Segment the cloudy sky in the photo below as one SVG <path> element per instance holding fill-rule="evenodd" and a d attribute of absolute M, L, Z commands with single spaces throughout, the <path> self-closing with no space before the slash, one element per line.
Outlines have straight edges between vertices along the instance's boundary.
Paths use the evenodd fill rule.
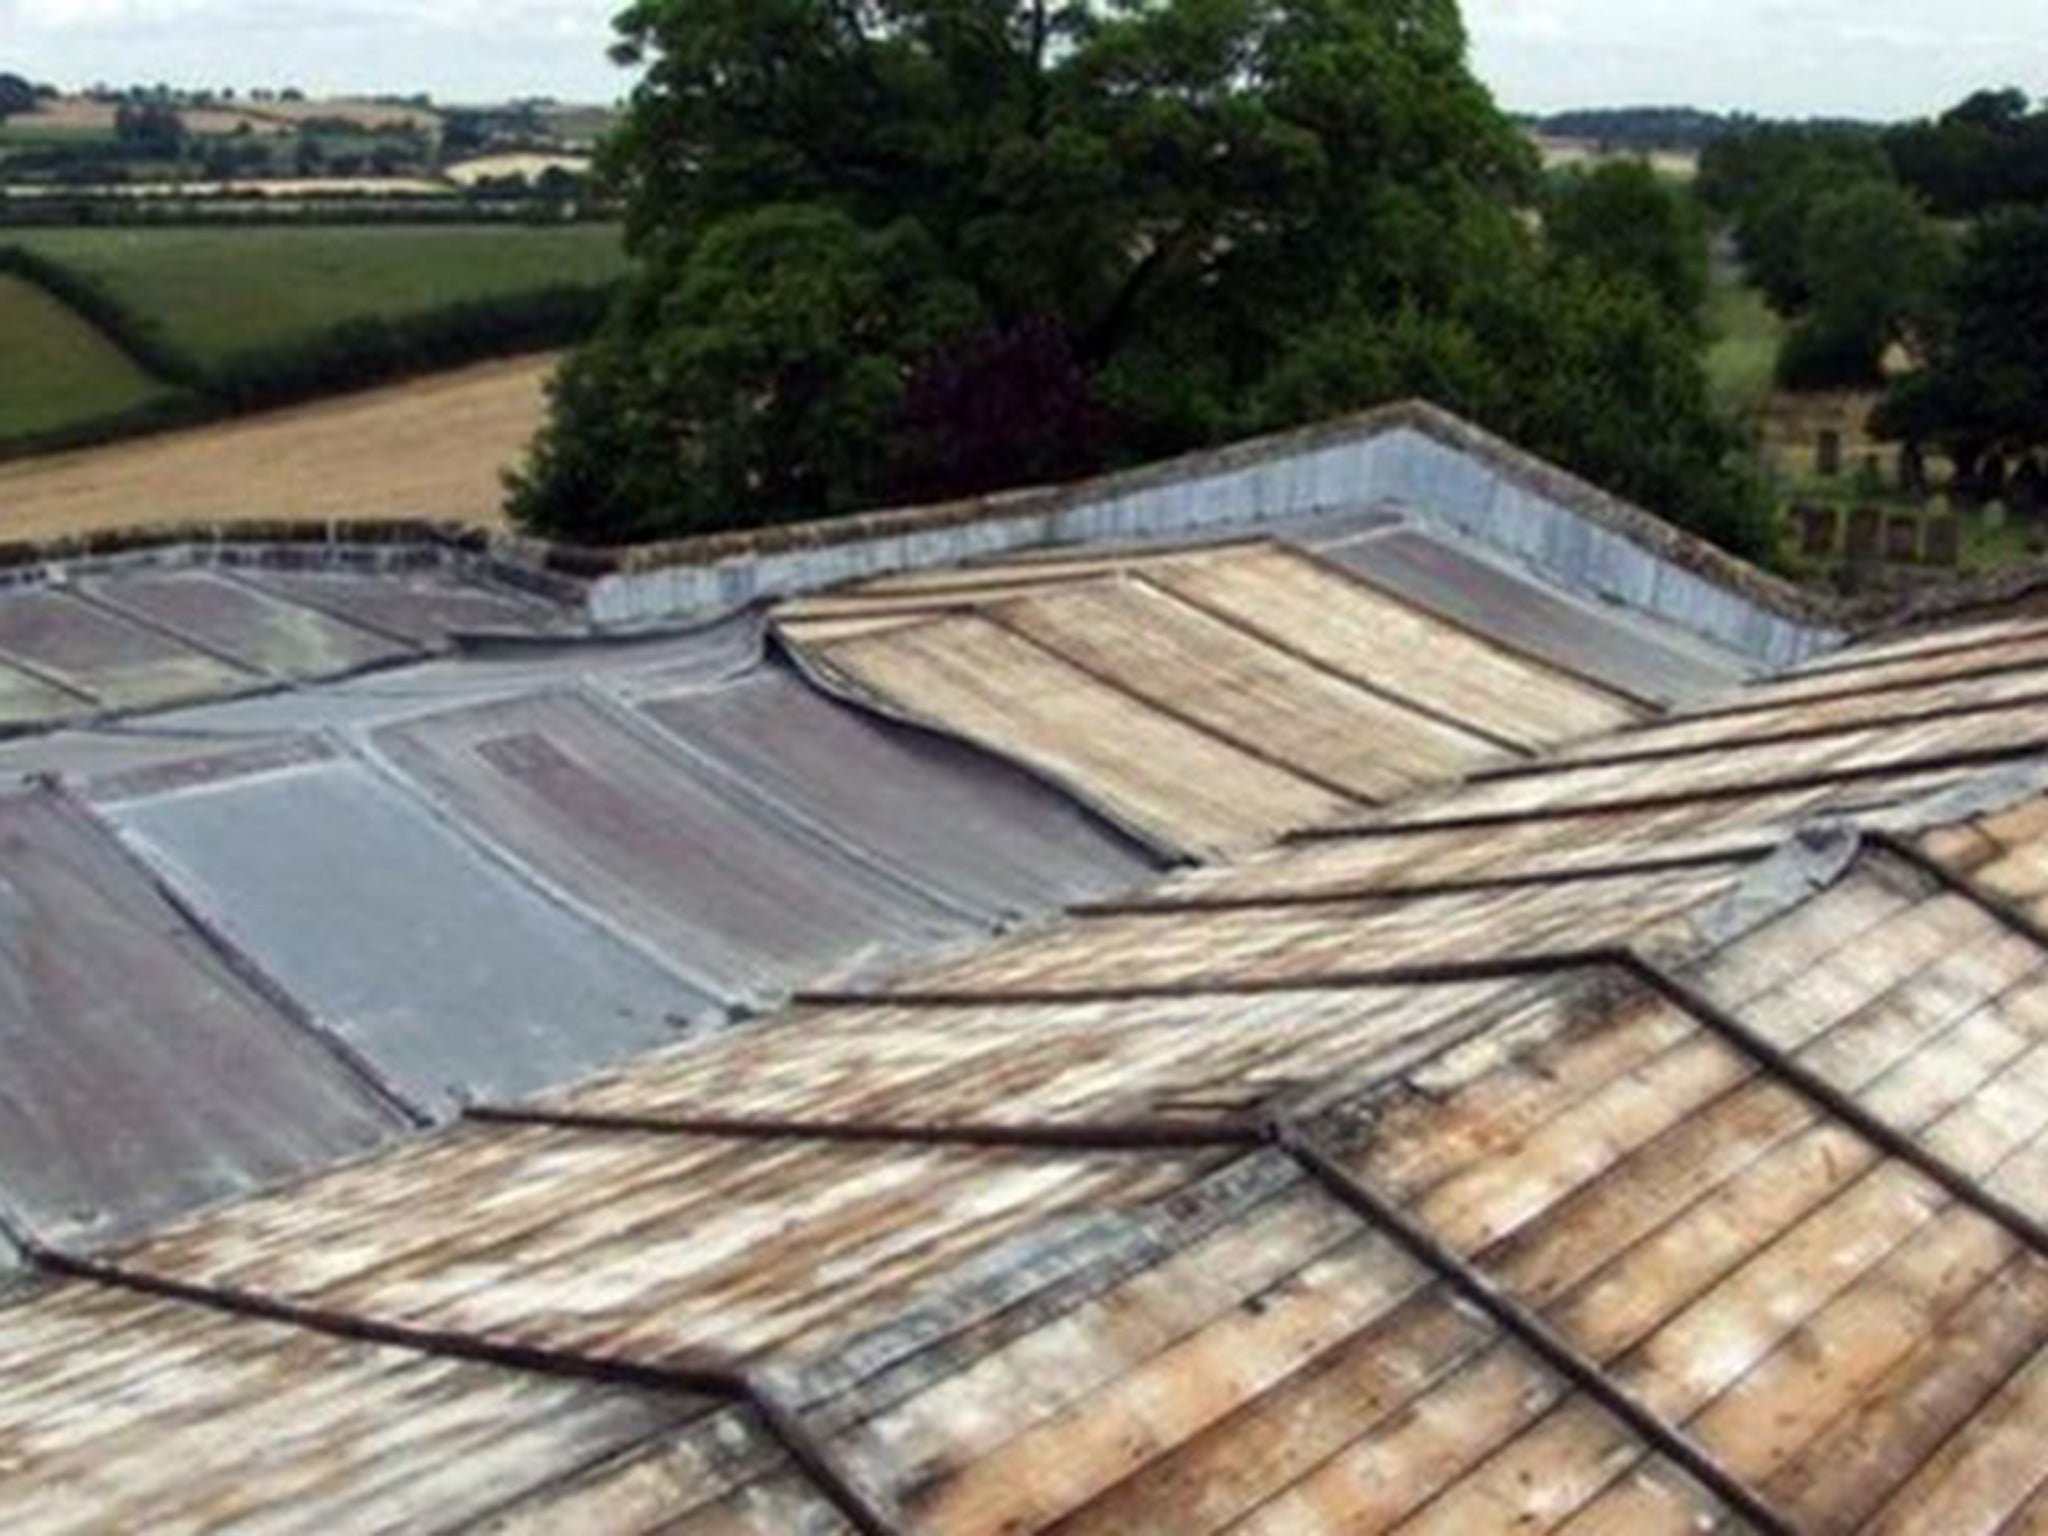
<path fill-rule="evenodd" d="M 2010 83 L 2048 95 L 2048 34 L 2039 0 L 1464 0 L 1480 71 L 1511 108 L 1678 102 L 1779 114 L 1916 115 L 1941 109 L 1981 84 Z M 608 20 L 617 0 L 0 0 L 0 66 L 74 86 L 95 81 L 165 80 L 176 84 L 297 85 L 318 92 L 427 90 L 448 101 L 538 94 L 606 100 L 619 92 L 619 75 L 603 59 Z"/>

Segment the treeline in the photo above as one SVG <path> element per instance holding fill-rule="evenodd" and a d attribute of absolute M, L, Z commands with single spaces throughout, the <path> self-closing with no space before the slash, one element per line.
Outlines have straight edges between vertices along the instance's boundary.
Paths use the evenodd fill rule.
<path fill-rule="evenodd" d="M 2048 100 L 2035 108 L 2023 91 L 2009 89 L 1977 93 L 1938 118 L 1899 126 L 1883 134 L 1882 146 L 1896 175 L 1938 215 L 1951 218 L 1973 217 L 1999 207 L 2048 203 Z"/>
<path fill-rule="evenodd" d="M 0 245 L 0 271 L 37 285 L 99 329 L 149 374 L 178 392 L 164 399 L 112 416 L 25 438 L 0 441 L 0 457 L 82 446 L 221 416 L 280 406 L 494 357 L 572 345 L 593 333 L 612 302 L 613 286 L 564 284 L 402 316 L 360 318 L 286 345 L 254 349 L 208 365 L 168 340 L 154 323 L 122 303 L 91 277 L 21 247 Z"/>
<path fill-rule="evenodd" d="M 598 198 L 558 201 L 537 199 L 529 188 L 514 192 L 500 184 L 488 184 L 462 196 L 407 197 L 384 195 L 323 193 L 317 201 L 257 198 L 234 192 L 182 195 L 172 198 L 46 196 L 0 198 L 0 230 L 37 228 L 326 227 L 470 225 L 481 223 L 550 227 L 568 224 L 617 222 L 618 206 Z"/>
<path fill-rule="evenodd" d="M 1780 358 L 1780 380 L 1791 387 L 1882 387 L 1887 392 L 1873 423 L 1884 436 L 1946 453 L 1963 488 L 2004 485 L 2009 461 L 2025 466 L 2048 444 L 2048 154 L 2048 106 L 2037 109 L 2018 91 L 1980 92 L 1938 118 L 1885 129 L 1769 124 L 1713 143 L 1702 157 L 1699 193 L 1729 222 L 1753 280 L 1792 324 Z"/>
<path fill-rule="evenodd" d="M 1588 141 L 1613 149 L 1642 152 L 1665 151 L 1697 151 L 1720 139 L 1756 126 L 1757 119 L 1739 114 L 1723 114 L 1687 107 L 1639 106 L 1621 108 L 1576 110 L 1522 118 L 1524 125 L 1536 133 L 1555 138 Z"/>

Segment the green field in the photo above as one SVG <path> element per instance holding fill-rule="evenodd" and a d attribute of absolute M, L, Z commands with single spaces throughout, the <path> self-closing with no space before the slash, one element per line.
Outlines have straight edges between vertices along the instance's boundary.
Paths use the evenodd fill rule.
<path fill-rule="evenodd" d="M 1716 400 L 1726 410 L 1744 417 L 1756 417 L 1767 408 L 1775 389 L 1775 365 L 1785 324 L 1757 289 L 1747 284 L 1733 264 L 1718 260 L 1714 264 L 1707 314 L 1710 342 L 1705 364 Z"/>
<path fill-rule="evenodd" d="M 131 314 L 149 320 L 170 344 L 209 370 L 245 354 L 304 342 L 356 318 L 409 316 L 565 284 L 595 286 L 624 273 L 626 262 L 615 225 L 547 226 L 460 226 L 33 229 L 0 235 L 0 240 L 22 245 L 95 280 Z"/>
<path fill-rule="evenodd" d="M 0 274 L 0 357 L 7 361 L 0 369 L 0 440 L 55 430 L 79 421 L 112 416 L 139 407 L 168 394 L 102 334 L 38 288 L 12 276 Z"/>

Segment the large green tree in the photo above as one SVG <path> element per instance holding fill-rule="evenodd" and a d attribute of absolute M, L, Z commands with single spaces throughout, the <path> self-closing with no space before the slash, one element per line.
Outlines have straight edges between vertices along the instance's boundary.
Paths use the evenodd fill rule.
<path fill-rule="evenodd" d="M 1721 518 L 1720 449 L 1702 397 L 1610 388 L 1637 361 L 1656 373 L 1692 367 L 1689 341 L 1635 316 L 1642 284 L 1546 257 L 1524 221 L 1538 187 L 1532 152 L 1470 73 L 1456 0 L 1121 0 L 1113 5 L 976 0 L 641 0 L 621 17 L 620 57 L 644 69 L 607 169 L 624 196 L 640 274 L 599 337 L 563 370 L 550 423 L 515 486 L 515 509 L 531 527 L 584 539 L 612 539 L 812 515 L 893 497 L 970 491 L 1180 449 L 1424 389 L 1550 451 L 1707 524 Z M 1574 394 L 1550 377 L 1566 354 L 1602 371 Z M 1574 317 L 1553 335 L 1543 317 L 1554 301 Z M 1613 305 L 1581 302 L 1593 290 L 1621 292 Z M 1666 472 L 1678 442 L 1691 472 Z"/>
<path fill-rule="evenodd" d="M 1699 318 L 1709 291 L 1708 237 L 1701 208 L 1688 188 L 1665 181 L 1644 161 L 1620 158 L 1589 169 L 1567 170 L 1552 183 L 1544 207 L 1545 232 L 1551 248 L 1605 273 L 1642 278 L 1680 318 Z"/>
<path fill-rule="evenodd" d="M 1961 271 L 1954 284 L 1954 319 L 1935 340 L 1929 366 L 1897 383 L 1878 411 L 1875 424 L 1885 435 L 1940 447 L 1949 453 L 1967 475 L 1986 454 L 2015 455 L 2048 448 L 2048 305 L 2048 208 L 2008 209 L 1985 217 L 1966 240 Z"/>
<path fill-rule="evenodd" d="M 1918 350 L 1928 343 L 1942 318 L 1955 257 L 1954 242 L 1905 189 L 1892 181 L 1872 178 L 1819 194 L 1806 215 L 1801 251 L 1803 279 L 1808 295 L 1807 309 L 1790 332 L 1779 364 L 1782 380 L 1794 388 L 1854 387 L 1881 383 L 1886 355 L 1898 343 Z"/>

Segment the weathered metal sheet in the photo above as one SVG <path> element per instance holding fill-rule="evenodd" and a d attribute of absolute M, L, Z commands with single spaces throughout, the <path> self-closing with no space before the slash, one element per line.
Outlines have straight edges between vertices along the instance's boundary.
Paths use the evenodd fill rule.
<path fill-rule="evenodd" d="M 941 736 L 902 726 L 830 698 L 787 671 L 771 667 L 722 686 L 642 699 L 640 708 L 740 785 L 815 825 L 824 834 L 884 863 L 944 901 L 996 921 L 1127 888 L 1159 868 L 1138 845 L 1005 761 Z"/>
<path fill-rule="evenodd" d="M 1320 654 L 1303 652 L 1233 622 L 1234 615 L 1203 599 L 1183 600 L 1170 574 L 1142 581 L 1095 582 L 1056 588 L 991 609 L 1000 624 L 1147 703 L 1164 707 L 1235 744 L 1348 793 L 1383 801 L 1505 755 L 1498 743 L 1463 727 L 1458 716 L 1427 713 L 1434 700 L 1405 693 L 1420 709 L 1376 691 Z M 1250 554 L 1234 551 L 1216 558 L 1227 566 Z M 1164 569 L 1183 571 L 1184 560 Z"/>
<path fill-rule="evenodd" d="M 1524 749 L 1614 730 L 1645 712 L 1610 690 L 1512 651 L 1301 553 L 1276 546 L 1252 546 L 1155 565 L 1145 577 L 1188 601 L 1342 675 L 1353 677 Z"/>
<path fill-rule="evenodd" d="M 2039 1455 L 2013 1456 L 2040 1425 L 2000 1424 L 1999 1387 L 2019 1372 L 2035 1396 L 2048 1329 L 2048 1263 L 2021 1253 L 2015 1238 L 1678 1010 L 1649 996 L 1507 1056 L 1446 1063 L 1375 1109 L 1346 1166 L 1525 1305 L 1539 1310 L 1566 1341 L 1782 1512 L 1789 1529 L 1982 1529 L 2031 1497 L 2040 1480 Z M 2004 1460 L 1959 1476 L 1941 1448 L 1957 1434 L 2003 1438 Z M 1552 1424 L 1532 1431 L 1521 1462 L 1541 1471 L 1569 1444 Z M 1446 1515 L 1474 1518 L 1499 1487 L 1468 1483 L 1445 1498 Z M 1602 1520 L 1617 1514 L 1603 1491 L 1587 1507 Z M 1610 1478 L 1631 1467 L 1625 1455 L 1606 1463 Z"/>
<path fill-rule="evenodd" d="M 1324 557 L 1420 606 L 1563 669 L 1653 701 L 1671 704 L 1703 699 L 1738 682 L 1748 670 L 1747 658 L 1720 650 L 1630 613 L 1604 611 L 1538 578 L 1521 576 L 1507 567 L 1417 530 L 1399 530 L 1322 548 Z"/>
<path fill-rule="evenodd" d="M 656 946 L 679 970 L 722 998 L 762 999 L 825 975 L 873 966 L 968 937 L 977 926 L 810 835 L 757 813 L 663 741 L 658 732 L 580 696 L 553 693 L 460 710 L 383 728 L 373 735 L 377 748 L 453 813 L 589 911 Z"/>
<path fill-rule="evenodd" d="M 818 653 L 825 670 L 895 708 L 1025 762 L 1165 848 L 1206 856 L 1264 845 L 1291 828 L 1334 817 L 1355 802 L 1178 720 L 978 616 L 966 615 L 898 631 L 835 642 Z"/>
<path fill-rule="evenodd" d="M 245 580 L 291 601 L 306 605 L 420 646 L 443 647 L 458 632 L 552 635 L 575 628 L 579 619 L 573 610 L 527 593 L 471 580 L 452 572 L 430 569 L 365 573 L 270 569 L 248 569 Z"/>
<path fill-rule="evenodd" d="M 557 1497 L 558 1485 L 650 1442 L 671 1450 L 676 1502 L 715 1498 L 728 1481 L 718 1442 L 737 1440 L 730 1414 L 701 1399 L 548 1377 L 315 1334 L 296 1328 L 73 1283 L 41 1288 L 0 1311 L 0 1467 L 0 1526 L 17 1536 L 100 1531 L 392 1532 L 449 1530 Z"/>
<path fill-rule="evenodd" d="M 34 590 L 0 597 L 0 660 L 17 662 L 91 698 L 104 709 L 129 709 L 151 707 L 252 686 L 260 680 L 254 675 L 57 590 Z"/>
<path fill-rule="evenodd" d="M 1304 988 L 1254 997 L 1203 996 L 1045 1004 L 1002 1003 L 924 1008 L 877 1006 L 799 1010 L 697 1047 L 664 1052 L 545 1101 L 574 1113 L 636 1117 L 742 1116 L 767 1120 L 871 1120 L 898 1124 L 1106 1122 L 1225 1110 L 1249 1112 L 1259 1097 L 1290 1088 L 1367 1082 L 1457 1040 L 1494 1030 L 1516 1034 L 1583 1002 L 1582 989 L 1551 980 L 1495 981 L 1438 987 Z"/>
<path fill-rule="evenodd" d="M 153 623 L 260 674 L 305 679 L 331 677 L 415 654 L 417 648 L 211 572 L 138 569 L 82 583 L 80 588 L 101 601 Z"/>
<path fill-rule="evenodd" d="M 336 1057 L 232 974 L 103 832 L 57 795 L 41 792 L 0 798 L 0 1184 L 0 1198 L 45 1238 L 102 1243 L 188 1207 L 250 1190 L 369 1149 L 393 1134 L 402 1122 Z"/>
<path fill-rule="evenodd" d="M 1962 875 L 1991 896 L 2012 903 L 2038 921 L 2048 916 L 2048 798 L 2037 794 L 2007 809 L 1927 833 L 1921 846 L 1951 872 Z"/>
<path fill-rule="evenodd" d="M 479 1528 L 493 1536 L 558 1536 L 562 1533 L 660 1532 L 664 1536 L 855 1536 L 854 1528 L 747 1413 L 729 1410 L 697 1422 L 683 1432 L 660 1436 L 638 1451 L 593 1462 L 587 1468 L 523 1497 Z"/>
<path fill-rule="evenodd" d="M 746 613 L 684 633 L 625 638 L 565 637 L 553 641 L 491 648 L 380 673 L 341 685 L 341 691 L 353 694 L 453 699 L 485 697 L 526 689 L 567 686 L 583 678 L 601 677 L 620 689 L 645 688 L 661 692 L 731 677 L 755 665 L 761 656 L 765 624 L 759 615 Z"/>
<path fill-rule="evenodd" d="M 1072 1245 L 1088 1245 L 1099 1224 L 1197 1184 L 1236 1155 L 1229 1152 L 1098 1153 L 628 1135 L 480 1126 L 165 1230 L 123 1256 L 137 1270 L 241 1288 L 351 1313 L 512 1342 L 674 1365 L 711 1358 L 748 1363 L 830 1357 L 834 1341 L 902 1320 L 920 1294 L 964 1266 L 1054 1265 Z"/>
<path fill-rule="evenodd" d="M 1068 993 L 1132 987 L 1199 987 L 1203 982 L 1313 984 L 1320 978 L 1361 974 L 1393 966 L 1438 965 L 1579 951 L 1620 943 L 1701 906 L 1728 889 L 1740 875 L 1737 869 L 1710 867 L 1657 873 L 1628 873 L 1566 885 L 1489 889 L 1388 900 L 1345 900 L 1326 907 L 1282 907 L 1241 911 L 1130 913 L 1072 922 L 990 945 L 953 964 L 923 969 L 900 990 L 976 994 L 1009 991 Z"/>
<path fill-rule="evenodd" d="M 1994 1193 L 2041 1220 L 2048 1216 L 2048 958 L 2048 953 L 1976 902 L 1939 888 L 1881 854 L 1865 856 L 1851 877 L 1715 955 L 1698 970 L 1702 987 L 1835 1085 L 1855 1095 L 1880 1119 L 1936 1151 Z"/>
<path fill-rule="evenodd" d="M 937 1364 L 915 1359 L 869 1389 L 878 1409 L 835 1408 L 852 1422 L 830 1442 L 835 1459 L 889 1500 L 903 1530 L 973 1536 L 1044 1530 L 1109 1533 L 1475 1530 L 1542 1528 L 1614 1490 L 1657 1510 L 1675 1530 L 1711 1529 L 1719 1508 L 1660 1464 L 1643 1445 L 1453 1294 L 1415 1259 L 1325 1195 L 1295 1185 L 1272 1195 L 1219 1230 L 1166 1235 L 1139 1265 L 1074 1297 L 1055 1317 L 1002 1327 L 977 1353 L 949 1350 Z M 1638 1477 L 1616 1489 L 1615 1464 L 1637 1464 Z M 1516 1448 L 1548 1442 L 1540 1459 Z"/>
<path fill-rule="evenodd" d="M 27 736 L 15 741 L 0 743 L 0 776 L 56 775 L 75 780 L 215 755 L 231 749 L 233 744 L 199 739 L 108 730 L 71 729 Z"/>
<path fill-rule="evenodd" d="M 32 676 L 18 669 L 0 664 L 0 728 L 33 726 L 59 721 L 89 712 L 92 706 L 89 700 Z"/>
<path fill-rule="evenodd" d="M 282 766 L 183 775 L 180 787 L 131 799 L 117 782 L 104 790 L 110 814 L 129 840 L 194 907 L 332 1030 L 349 1040 L 414 1102 L 446 1113 L 462 1098 L 516 1097 L 581 1075 L 596 1066 L 674 1038 L 678 1030 L 716 1015 L 716 1002 L 606 932 L 551 903 L 475 850 L 416 802 L 353 761 L 319 756 Z"/>

